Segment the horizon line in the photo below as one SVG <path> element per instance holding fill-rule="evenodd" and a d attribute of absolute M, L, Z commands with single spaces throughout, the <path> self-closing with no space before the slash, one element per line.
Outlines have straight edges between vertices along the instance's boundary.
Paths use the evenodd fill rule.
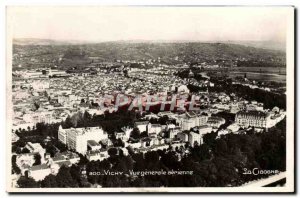
<path fill-rule="evenodd" d="M 91 43 L 96 43 L 115 42 L 204 42 L 202 43 L 209 42 L 216 42 L 214 43 L 223 42 L 270 42 L 283 44 L 285 43 L 284 41 L 266 40 L 201 40 L 177 39 L 169 39 L 171 40 L 163 39 L 129 39 L 109 40 L 94 40 L 66 39 L 57 39 L 47 38 L 27 37 L 15 37 L 17 38 L 12 38 L 12 40 L 19 40 L 26 39 L 31 40 L 29 39 L 35 40 L 33 39 L 40 40 L 46 40 L 62 42 L 72 42 Z"/>

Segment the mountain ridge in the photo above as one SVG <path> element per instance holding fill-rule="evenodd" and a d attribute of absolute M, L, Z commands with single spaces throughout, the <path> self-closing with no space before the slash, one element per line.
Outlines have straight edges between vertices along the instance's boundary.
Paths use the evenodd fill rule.
<path fill-rule="evenodd" d="M 147 40 L 143 39 L 135 40 L 126 40 L 104 41 L 92 41 L 70 40 L 58 40 L 52 39 L 30 38 L 16 38 L 14 39 L 13 40 L 13 44 L 16 45 L 87 45 L 91 44 L 108 43 L 215 43 L 234 44 L 252 47 L 264 49 L 271 50 L 285 51 L 285 43 L 281 42 L 265 41 L 250 41 L 252 40 L 238 41 L 231 40 L 225 41 L 207 41 L 185 40 Z"/>

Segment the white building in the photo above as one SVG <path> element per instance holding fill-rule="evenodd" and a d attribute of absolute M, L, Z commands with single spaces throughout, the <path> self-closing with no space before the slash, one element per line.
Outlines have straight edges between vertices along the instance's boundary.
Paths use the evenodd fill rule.
<path fill-rule="evenodd" d="M 36 181 L 41 181 L 47 176 L 51 174 L 56 175 L 58 172 L 60 168 L 59 164 L 53 163 L 51 164 L 44 164 L 33 166 L 29 169 L 28 174 L 28 176 L 33 178 Z"/>
<path fill-rule="evenodd" d="M 100 160 L 100 161 L 105 159 L 108 158 L 109 155 L 108 154 L 107 150 L 102 151 L 98 150 L 94 151 L 88 151 L 86 154 L 87 159 L 90 161 L 95 161 Z"/>
<path fill-rule="evenodd" d="M 180 92 L 183 93 L 189 93 L 189 90 L 186 85 L 182 85 L 178 87 L 177 92 L 180 93 Z"/>
<path fill-rule="evenodd" d="M 212 132 L 212 127 L 207 125 L 202 125 L 204 126 L 199 126 L 194 128 L 189 134 L 189 142 L 192 147 L 196 141 L 199 144 L 203 144 L 203 136 L 208 133 Z"/>
<path fill-rule="evenodd" d="M 29 142 L 25 145 L 25 149 L 26 147 L 30 152 L 31 153 L 38 153 L 41 157 L 41 163 L 44 163 L 45 162 L 45 158 L 44 158 L 46 151 L 39 143 L 33 143 Z"/>
<path fill-rule="evenodd" d="M 28 153 L 24 154 L 20 154 L 16 156 L 16 163 L 19 168 L 20 168 L 22 176 L 23 174 L 24 176 L 24 172 L 33 165 L 35 161 L 34 157 L 36 153 Z"/>
<path fill-rule="evenodd" d="M 58 139 L 62 142 L 67 145 L 69 149 L 73 149 L 82 154 L 85 154 L 87 150 L 88 146 L 88 140 L 93 140 L 97 142 L 108 139 L 108 134 L 99 127 L 76 128 L 64 129 L 63 129 L 60 125 L 58 133 Z"/>
<path fill-rule="evenodd" d="M 148 129 L 151 128 L 151 123 L 148 121 L 136 121 L 134 126 L 139 129 L 140 132 L 144 132 L 144 131 L 148 132 Z"/>
<path fill-rule="evenodd" d="M 177 127 L 169 129 L 169 137 L 170 139 L 174 139 L 177 138 L 177 135 L 180 131 L 181 133 L 181 128 L 180 127 Z"/>
<path fill-rule="evenodd" d="M 28 176 L 32 177 L 35 181 L 40 181 L 42 180 L 47 176 L 51 174 L 51 168 L 46 164 L 42 164 L 40 165 L 32 166 L 28 172 Z"/>
<path fill-rule="evenodd" d="M 192 112 L 187 112 L 184 114 L 178 116 L 178 120 L 179 126 L 180 126 L 182 130 L 190 130 L 192 128 L 197 126 L 201 126 L 206 124 L 208 120 L 208 116 L 204 115 L 200 115 L 198 116 L 195 112 L 191 111 Z"/>
<path fill-rule="evenodd" d="M 158 135 L 162 130 L 162 126 L 159 124 L 151 124 L 150 126 L 152 127 L 147 129 L 149 129 L 148 131 L 149 135 L 150 133 L 153 134 L 151 133 Z"/>
<path fill-rule="evenodd" d="M 88 150 L 100 150 L 101 149 L 101 145 L 97 142 L 94 140 L 88 140 L 87 143 Z"/>
<path fill-rule="evenodd" d="M 257 111 L 241 111 L 236 114 L 235 120 L 238 125 L 244 127 L 252 127 L 250 126 L 261 128 L 269 128 L 270 116 L 270 114 L 265 112 Z"/>
<path fill-rule="evenodd" d="M 208 125 L 214 128 L 218 128 L 223 124 L 225 123 L 225 119 L 220 117 L 213 116 L 213 117 L 208 118 L 207 125 Z"/>
<path fill-rule="evenodd" d="M 199 133 L 191 131 L 188 135 L 188 140 L 191 146 L 194 146 L 195 143 L 201 144 L 201 135 Z"/>
<path fill-rule="evenodd" d="M 197 125 L 199 126 L 206 125 L 206 124 L 208 120 L 208 116 L 204 115 L 198 115 L 198 121 Z"/>
<path fill-rule="evenodd" d="M 180 132 L 178 133 L 177 134 L 177 138 L 184 142 L 188 142 L 189 141 L 189 137 L 188 133 L 184 132 Z"/>
<path fill-rule="evenodd" d="M 36 80 L 38 81 L 33 81 L 31 84 L 32 88 L 37 91 L 40 92 L 44 91 L 48 89 L 49 89 L 50 85 L 49 81 L 47 80 Z"/>
<path fill-rule="evenodd" d="M 128 127 L 124 127 L 123 126 L 122 131 L 124 131 L 126 139 L 129 139 L 130 137 L 131 131 L 132 133 L 133 128 Z"/>
<path fill-rule="evenodd" d="M 283 119 L 284 119 L 285 115 L 285 112 L 278 112 L 273 111 L 269 112 L 253 111 L 243 111 L 238 113 L 237 112 L 235 120 L 238 125 L 244 127 L 251 127 L 251 126 L 259 128 L 269 128 L 274 126 Z"/>
<path fill-rule="evenodd" d="M 52 112 L 42 111 L 35 111 L 37 112 L 33 112 L 27 113 L 23 115 L 23 119 L 26 123 L 30 123 L 36 125 L 38 123 L 48 123 L 48 124 L 52 123 Z"/>
<path fill-rule="evenodd" d="M 227 130 L 234 133 L 237 132 L 240 128 L 240 126 L 236 123 L 234 123 L 232 124 L 227 127 Z"/>
<path fill-rule="evenodd" d="M 212 130 L 213 130 L 211 126 L 205 125 L 197 127 L 197 131 L 198 130 L 200 135 L 202 136 L 208 133 L 212 132 Z"/>
<path fill-rule="evenodd" d="M 14 132 L 12 132 L 11 136 L 12 134 L 12 143 L 17 142 L 19 140 L 19 136 L 16 136 L 18 135 Z"/>
<path fill-rule="evenodd" d="M 199 121 L 197 115 L 193 112 L 185 112 L 187 113 L 178 116 L 178 122 L 180 127 L 181 125 L 181 129 L 184 130 L 189 130 L 194 127 L 198 125 L 196 124 L 200 122 Z"/>

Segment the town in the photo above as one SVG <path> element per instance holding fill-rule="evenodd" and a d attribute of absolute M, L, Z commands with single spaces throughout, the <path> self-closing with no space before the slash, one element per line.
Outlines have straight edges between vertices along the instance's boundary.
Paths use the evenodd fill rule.
<path fill-rule="evenodd" d="M 12 128 L 12 170 L 14 178 L 12 185 L 17 187 L 29 181 L 19 182 L 25 178 L 31 178 L 35 182 L 42 182 L 51 175 L 56 176 L 62 168 L 77 166 L 80 170 L 83 177 L 87 177 L 86 171 L 88 163 L 104 161 L 113 156 L 130 156 L 136 153 L 144 155 L 153 151 L 174 152 L 177 163 L 194 153 L 190 150 L 205 144 L 207 139 L 213 134 L 213 139 L 221 139 L 228 134 L 240 135 L 249 133 L 258 134 L 274 130 L 279 122 L 283 122 L 286 116 L 285 107 L 285 96 L 282 87 L 277 87 L 267 82 L 258 84 L 256 80 L 247 79 L 247 75 L 243 73 L 237 78 L 210 75 L 205 69 L 218 68 L 223 69 L 229 66 L 212 63 L 203 63 L 198 65 L 187 63 L 168 64 L 160 58 L 141 61 L 127 60 L 119 60 L 108 62 L 103 62 L 94 57 L 89 57 L 91 61 L 84 67 L 70 67 L 65 70 L 57 68 L 54 62 L 52 67 L 23 69 L 21 64 L 13 71 L 12 92 L 13 106 L 12 113 L 13 117 Z M 242 92 L 236 92 L 226 88 L 236 86 L 240 89 L 247 90 L 247 95 Z M 18 53 L 13 56 L 21 62 L 23 55 Z M 36 63 L 48 61 L 31 58 L 30 61 Z M 249 95 L 251 91 L 261 92 L 261 95 Z M 236 67 L 237 60 L 226 61 Z M 174 57 L 177 62 L 179 57 Z M 265 97 L 259 98 L 264 93 Z"/>

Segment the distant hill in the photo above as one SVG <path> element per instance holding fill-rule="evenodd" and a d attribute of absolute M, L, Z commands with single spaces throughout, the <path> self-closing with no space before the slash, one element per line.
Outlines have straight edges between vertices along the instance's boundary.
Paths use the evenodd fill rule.
<path fill-rule="evenodd" d="M 13 50 L 15 54 L 22 54 L 23 58 L 13 60 L 13 65 L 17 67 L 20 63 L 24 66 L 33 66 L 32 57 L 34 60 L 34 67 L 38 67 L 43 60 L 47 66 L 54 64 L 62 68 L 76 66 L 86 66 L 96 59 L 109 62 L 119 60 L 133 60 L 140 61 L 152 59 L 156 60 L 160 57 L 161 63 L 172 64 L 188 63 L 189 64 L 196 64 L 205 62 L 210 64 L 231 65 L 236 61 L 240 61 L 242 66 L 245 60 L 249 62 L 244 63 L 251 67 L 252 63 L 256 62 L 254 66 L 264 66 L 285 67 L 285 52 L 277 50 L 264 49 L 250 46 L 245 44 L 219 43 L 181 42 L 170 43 L 164 42 L 128 42 L 124 41 L 95 43 L 84 43 L 76 44 L 72 42 L 63 42 L 50 40 L 34 39 L 17 40 L 14 41 Z"/>
<path fill-rule="evenodd" d="M 71 48 L 67 48 L 69 49 L 65 52 L 64 53 L 62 58 L 59 64 L 60 66 L 69 67 L 85 66 L 91 63 L 92 62 L 88 57 L 88 56 L 85 51 L 79 48 L 75 47 Z"/>
<path fill-rule="evenodd" d="M 67 41 L 63 41 L 47 39 L 29 38 L 16 38 L 18 39 L 13 39 L 13 44 L 16 45 L 72 45 L 81 44 L 84 42 L 78 41 L 71 41 L 73 40 Z"/>
<path fill-rule="evenodd" d="M 222 42 L 225 43 L 236 44 L 248 46 L 257 48 L 266 49 L 275 50 L 279 50 L 283 52 L 285 52 L 286 49 L 285 42 L 281 42 L 265 41 L 228 41 L 226 42 Z"/>

